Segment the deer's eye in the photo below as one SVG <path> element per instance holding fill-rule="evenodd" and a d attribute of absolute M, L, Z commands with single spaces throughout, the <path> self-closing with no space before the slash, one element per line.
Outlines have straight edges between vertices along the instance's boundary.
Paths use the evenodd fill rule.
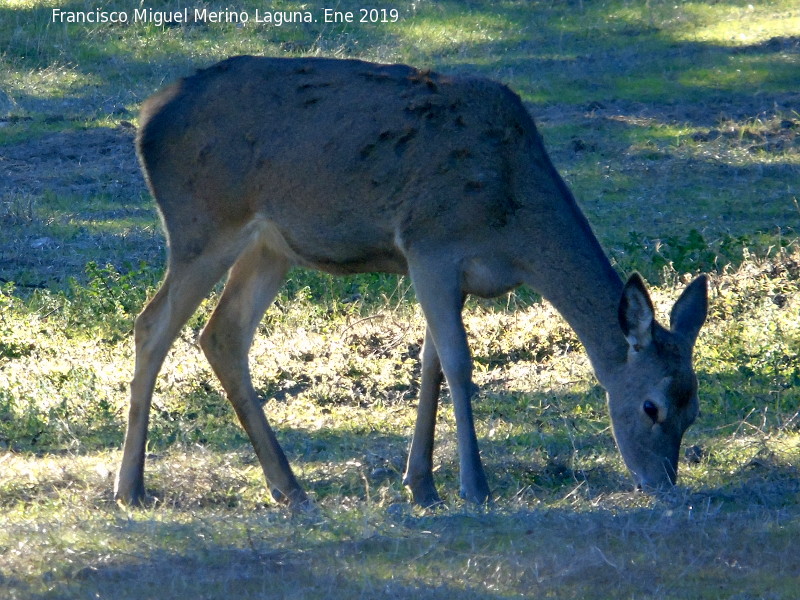
<path fill-rule="evenodd" d="M 644 412 L 648 415 L 654 423 L 658 422 L 658 418 L 659 414 L 658 408 L 651 400 L 645 400 L 642 407 Z"/>

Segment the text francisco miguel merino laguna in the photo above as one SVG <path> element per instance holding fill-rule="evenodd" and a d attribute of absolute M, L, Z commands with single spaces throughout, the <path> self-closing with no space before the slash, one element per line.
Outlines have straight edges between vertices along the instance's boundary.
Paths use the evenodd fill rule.
<path fill-rule="evenodd" d="M 205 8 L 184 9 L 173 11 L 163 11 L 150 8 L 141 8 L 130 11 L 107 11 L 99 9 L 87 11 L 67 11 L 56 8 L 52 10 L 52 23 L 134 23 L 138 22 L 152 23 L 158 26 L 170 23 L 176 24 L 197 22 L 206 23 L 243 23 L 250 22 L 271 24 L 280 26 L 284 23 L 295 23 L 312 22 L 316 20 L 310 11 L 263 11 L 256 9 L 252 15 L 248 11 L 212 10 Z M 326 22 L 334 22 L 334 11 L 326 8 L 322 14 Z"/>

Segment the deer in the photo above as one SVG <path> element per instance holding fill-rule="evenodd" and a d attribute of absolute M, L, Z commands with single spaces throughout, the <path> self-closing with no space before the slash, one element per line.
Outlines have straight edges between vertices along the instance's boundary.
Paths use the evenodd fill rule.
<path fill-rule="evenodd" d="M 671 309 L 669 327 L 659 324 L 642 276 L 634 272 L 623 284 L 566 184 L 553 166 L 534 121 L 518 95 L 502 84 L 486 78 L 447 75 L 403 65 L 328 58 L 278 58 L 241 56 L 230 58 L 169 85 L 143 102 L 135 147 L 150 193 L 155 198 L 167 240 L 167 269 L 161 286 L 134 322 L 135 363 L 122 457 L 113 492 L 118 502 L 134 506 L 145 502 L 144 465 L 149 413 L 156 379 L 172 343 L 205 296 L 228 274 L 220 299 L 199 337 L 199 344 L 251 441 L 273 498 L 294 508 L 311 504 L 265 416 L 251 378 L 247 357 L 258 325 L 291 267 L 298 266 L 340 275 L 376 271 L 408 276 L 425 319 L 417 415 L 403 480 L 416 504 L 429 507 L 441 502 L 433 477 L 434 433 L 443 381 L 448 387 L 455 417 L 461 498 L 481 505 L 492 499 L 476 436 L 472 399 L 478 390 L 472 379 L 472 360 L 462 316 L 466 296 L 497 297 L 525 284 L 553 305 L 580 338 L 598 382 L 605 389 L 613 438 L 637 487 L 656 490 L 675 485 L 682 436 L 699 414 L 698 385 L 691 357 L 707 312 L 707 280 L 702 273 L 687 286 Z"/>

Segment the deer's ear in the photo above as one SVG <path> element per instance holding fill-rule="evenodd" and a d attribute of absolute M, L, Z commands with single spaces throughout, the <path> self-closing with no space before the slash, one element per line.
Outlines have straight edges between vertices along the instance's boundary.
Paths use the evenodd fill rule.
<path fill-rule="evenodd" d="M 686 288 L 674 305 L 670 317 L 670 328 L 674 331 L 682 334 L 688 338 L 693 344 L 706 318 L 708 305 L 707 298 L 707 279 L 706 275 L 700 275 Z"/>
<path fill-rule="evenodd" d="M 636 352 L 640 351 L 652 343 L 653 334 L 654 312 L 653 305 L 645 286 L 644 281 L 638 273 L 633 273 L 624 286 L 618 310 L 619 324 L 632 350 Z"/>

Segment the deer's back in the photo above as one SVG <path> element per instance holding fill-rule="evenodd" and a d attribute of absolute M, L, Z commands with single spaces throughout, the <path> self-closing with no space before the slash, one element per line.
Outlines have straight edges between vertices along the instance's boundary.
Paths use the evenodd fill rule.
<path fill-rule="evenodd" d="M 531 161 L 531 153 L 543 152 L 532 121 L 516 95 L 502 85 L 485 79 L 451 78 L 401 65 L 381 65 L 353 60 L 236 57 L 181 80 L 149 99 L 143 107 L 137 149 L 169 232 L 199 213 L 209 216 L 209 227 L 226 227 L 260 216 L 274 225 L 292 248 L 311 262 L 358 262 L 358 255 L 385 255 L 387 264 L 397 259 L 398 245 L 436 238 L 492 237 L 511 222 L 521 203 L 516 185 L 520 161 Z M 303 237 L 316 239 L 316 248 L 301 250 Z"/>

